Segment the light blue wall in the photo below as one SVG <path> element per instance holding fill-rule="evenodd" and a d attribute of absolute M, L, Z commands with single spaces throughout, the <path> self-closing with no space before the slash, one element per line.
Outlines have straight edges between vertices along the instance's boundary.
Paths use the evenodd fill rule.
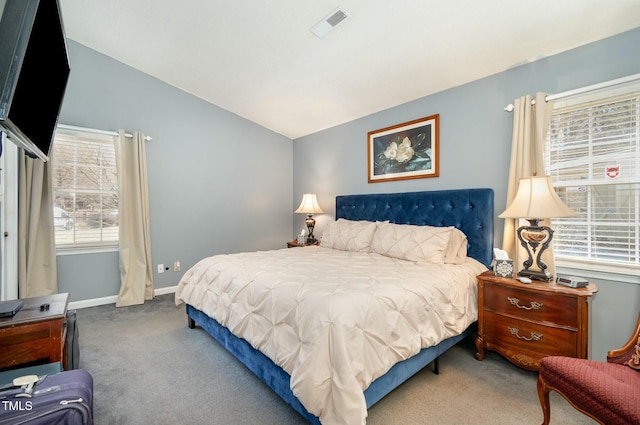
<path fill-rule="evenodd" d="M 213 254 L 285 247 L 285 242 L 291 240 L 292 202 L 292 141 L 287 138 L 184 92 L 77 43 L 68 41 L 72 69 L 59 123 L 106 130 L 141 131 L 154 139 L 147 143 L 148 176 L 150 196 L 152 253 L 156 288 L 175 286 L 182 274 L 199 259 Z M 58 278 L 60 292 L 69 292 L 71 301 L 85 300 L 116 295 L 119 290 L 118 254 L 108 253 L 58 256 Z M 155 267 L 159 262 L 171 266 L 176 259 L 181 261 L 182 271 L 158 274 Z"/>
<path fill-rule="evenodd" d="M 155 270 L 156 263 L 172 264 L 174 260 L 181 260 L 184 271 L 202 257 L 213 254 L 280 247 L 303 227 L 303 215 L 291 214 L 305 192 L 315 192 L 326 213 L 318 216 L 317 237 L 334 214 L 335 195 L 342 194 L 396 192 L 473 187 L 492 187 L 496 194 L 496 214 L 504 208 L 511 133 L 511 115 L 503 111 L 504 106 L 523 94 L 541 91 L 556 93 L 640 72 L 640 29 L 515 68 L 496 75 L 426 97 L 293 141 L 183 92 L 74 42 L 69 42 L 72 73 L 60 120 L 64 124 L 113 130 L 123 128 L 129 131 L 139 130 L 154 138 L 147 146 L 151 210 L 151 238 L 156 288 L 176 285 L 181 273 L 171 272 L 158 275 Z M 366 174 L 366 132 L 436 113 L 440 114 L 440 178 L 368 184 Z M 640 304 L 640 285 L 600 279 L 595 281 L 601 289 L 592 302 L 592 356 L 603 359 L 607 350 L 619 346 L 630 333 Z M 116 253 L 58 256 L 60 291 L 70 292 L 72 301 L 111 296 L 118 293 L 119 279 Z M 502 221 L 496 218 L 496 243 L 500 246 Z"/>
<path fill-rule="evenodd" d="M 333 219 L 336 194 L 402 192 L 425 190 L 482 187 L 494 188 L 495 194 L 495 211 L 497 216 L 505 207 L 506 187 L 511 141 L 512 115 L 504 111 L 504 107 L 520 96 L 537 92 L 557 93 L 633 74 L 640 73 L 640 28 L 623 34 L 528 64 L 522 65 L 498 74 L 407 103 L 294 141 L 294 173 L 293 186 L 294 204 L 300 201 L 303 193 L 310 192 L 316 193 L 325 214 L 317 216 L 316 236 L 320 236 L 327 221 Z M 367 132 L 427 116 L 440 113 L 440 177 L 434 178 L 368 184 L 367 179 Z M 603 360 L 607 350 L 620 346 L 631 333 L 640 305 L 640 285 L 609 280 L 592 278 L 599 286 L 600 292 L 592 299 L 592 356 Z M 496 217 L 496 245 L 501 246 L 503 221 Z M 294 234 L 303 227 L 303 217 L 295 216 L 293 227 Z"/>

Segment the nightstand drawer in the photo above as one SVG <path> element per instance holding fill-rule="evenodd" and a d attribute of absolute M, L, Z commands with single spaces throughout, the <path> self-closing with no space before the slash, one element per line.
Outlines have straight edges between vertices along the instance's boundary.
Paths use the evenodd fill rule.
<path fill-rule="evenodd" d="M 567 328 L 576 329 L 578 324 L 577 307 L 576 298 L 538 291 L 532 291 L 528 288 L 518 289 L 489 283 L 485 283 L 483 294 L 485 310 L 517 317 L 527 320 L 544 322 Z"/>
<path fill-rule="evenodd" d="M 564 329 L 551 327 L 503 316 L 489 312 L 485 312 L 484 323 L 485 339 L 487 343 L 500 345 L 506 349 L 518 352 L 525 350 L 531 352 L 544 353 L 544 356 L 559 355 L 576 357 L 577 336 L 576 332 Z"/>

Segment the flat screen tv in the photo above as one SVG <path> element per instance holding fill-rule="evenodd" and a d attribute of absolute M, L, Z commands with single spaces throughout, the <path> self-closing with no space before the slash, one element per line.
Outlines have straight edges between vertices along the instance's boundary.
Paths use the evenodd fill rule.
<path fill-rule="evenodd" d="M 8 135 L 9 139 L 22 148 L 32 157 L 47 161 L 70 72 L 70 65 L 63 23 L 58 0 L 0 0 L 2 15 L 0 21 L 0 129 Z"/>

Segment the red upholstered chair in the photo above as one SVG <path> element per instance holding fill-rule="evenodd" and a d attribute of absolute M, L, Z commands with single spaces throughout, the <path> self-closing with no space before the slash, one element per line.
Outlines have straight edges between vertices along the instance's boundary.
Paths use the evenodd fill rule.
<path fill-rule="evenodd" d="M 576 409 L 604 425 L 640 424 L 640 313 L 639 313 L 634 336 L 621 348 L 607 352 L 607 362 L 600 362 L 584 359 L 556 356 L 541 358 L 537 389 L 544 416 L 543 425 L 549 424 L 550 416 L 549 391 L 553 390 L 559 393 Z"/>

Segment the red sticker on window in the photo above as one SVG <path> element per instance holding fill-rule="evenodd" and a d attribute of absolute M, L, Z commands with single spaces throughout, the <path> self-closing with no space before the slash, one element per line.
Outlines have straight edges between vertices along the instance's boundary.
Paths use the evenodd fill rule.
<path fill-rule="evenodd" d="M 611 179 L 617 178 L 620 174 L 620 166 L 618 165 L 616 166 L 607 166 L 605 169 L 606 176 Z"/>

